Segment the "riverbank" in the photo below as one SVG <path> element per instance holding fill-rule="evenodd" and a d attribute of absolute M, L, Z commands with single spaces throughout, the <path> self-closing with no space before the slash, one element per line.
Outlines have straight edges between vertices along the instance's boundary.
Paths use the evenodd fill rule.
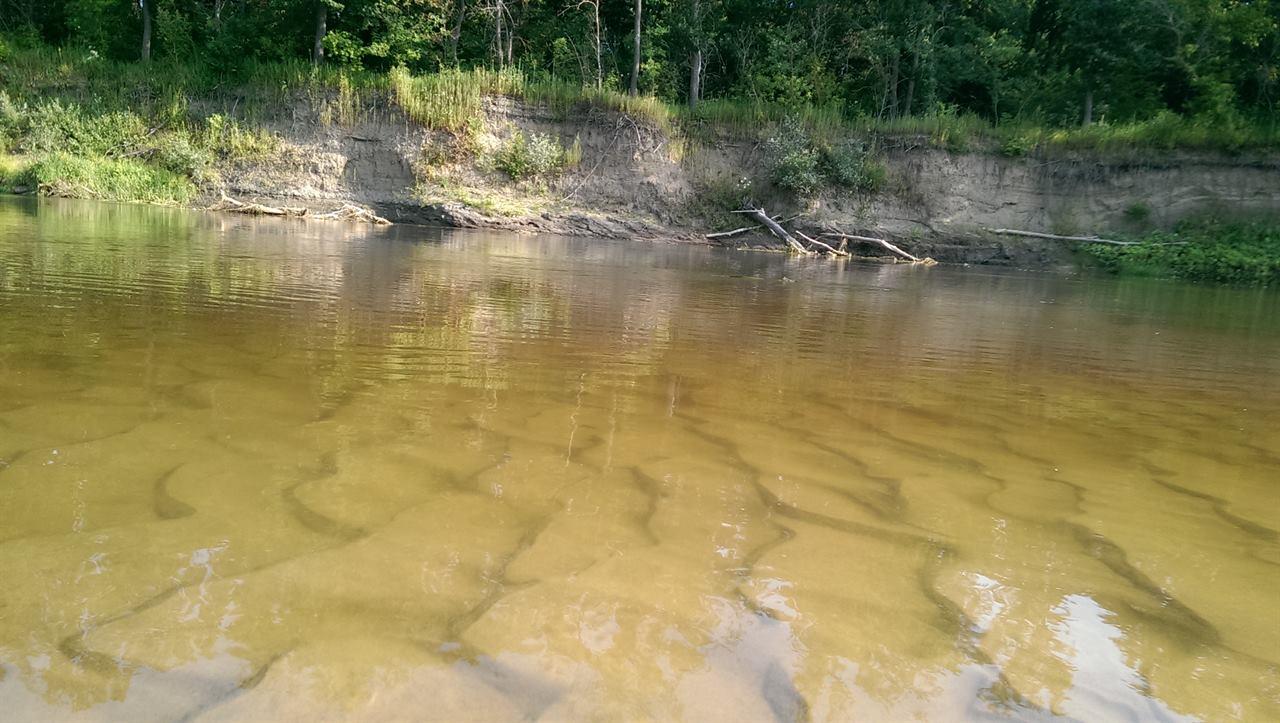
<path fill-rule="evenodd" d="M 949 262 L 1045 267 L 1073 263 L 1072 250 L 1061 241 L 994 236 L 988 229 L 1013 228 L 1047 233 L 1140 236 L 1206 213 L 1232 217 L 1280 215 L 1280 146 L 1269 131 L 1229 128 L 1218 134 L 1174 116 L 1129 126 L 1060 131 L 989 127 L 971 119 L 940 116 L 879 125 L 840 119 L 808 107 L 787 117 L 780 108 L 709 103 L 695 115 L 652 99 L 531 81 L 517 73 L 449 72 L 433 75 L 355 73 L 286 65 L 263 68 L 251 84 L 229 85 L 182 66 L 152 68 L 78 57 L 73 51 L 42 49 L 15 54 L 0 76 L 0 136 L 8 153 L 0 162 L 0 189 L 68 196 L 208 207 L 225 193 L 236 198 L 328 210 L 352 201 L 394 221 L 605 237 L 705 241 L 705 234 L 743 225 L 731 212 L 747 202 L 791 218 L 807 232 L 834 229 L 889 238 L 915 254 Z M 773 240 L 761 233 L 730 238 L 733 245 L 768 246 Z"/>

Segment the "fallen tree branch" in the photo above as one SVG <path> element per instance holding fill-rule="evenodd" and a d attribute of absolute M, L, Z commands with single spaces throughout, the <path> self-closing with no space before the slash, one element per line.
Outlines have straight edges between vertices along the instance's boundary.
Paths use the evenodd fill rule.
<path fill-rule="evenodd" d="M 365 208 L 348 203 L 340 208 L 330 212 L 310 216 L 315 219 L 326 220 L 361 221 L 379 225 L 390 225 L 392 222 L 385 218 L 377 215 Z"/>
<path fill-rule="evenodd" d="M 728 231 L 705 234 L 704 238 L 711 240 L 712 239 L 728 238 L 757 229 L 757 226 L 747 226 Z"/>
<path fill-rule="evenodd" d="M 366 209 L 349 203 L 333 211 L 314 215 L 306 207 L 277 207 L 254 203 L 243 202 L 223 194 L 219 202 L 212 206 L 208 210 L 257 215 L 299 218 L 310 218 L 318 220 L 330 220 L 361 221 L 379 225 L 388 225 L 392 222 Z"/>
<path fill-rule="evenodd" d="M 224 211 L 254 215 L 282 216 L 293 217 L 305 217 L 308 213 L 308 209 L 300 207 L 275 207 L 254 203 L 246 203 L 232 198 L 223 194 L 218 204 L 213 205 L 210 210 Z"/>
<path fill-rule="evenodd" d="M 757 229 L 759 226 L 747 226 L 727 231 L 705 234 L 704 238 L 711 240 L 732 237 Z M 784 224 L 799 218 L 801 214 L 797 214 L 784 219 L 777 220 L 777 223 Z"/>
<path fill-rule="evenodd" d="M 819 236 L 840 238 L 846 241 L 859 241 L 877 245 L 916 264 L 933 265 L 937 263 L 934 259 L 927 257 L 921 258 L 913 255 L 885 240 L 873 237 L 854 235 L 836 231 L 823 233 Z"/>
<path fill-rule="evenodd" d="M 1095 235 L 1085 236 L 1073 236 L 1009 229 L 986 229 L 991 233 L 1002 235 L 1008 235 L 1088 243 L 1094 243 L 1121 246 L 1148 245 L 1186 245 L 1187 242 L 1153 242 L 1149 243 L 1141 242 L 1116 240 L 1101 238 Z"/>
<path fill-rule="evenodd" d="M 797 230 L 796 234 L 810 244 L 824 249 L 830 254 L 834 256 L 849 257 L 850 255 L 846 250 L 835 248 L 825 243 L 808 236 Z"/>
<path fill-rule="evenodd" d="M 815 253 L 807 249 L 790 233 L 783 228 L 780 224 L 773 219 L 762 209 L 746 209 L 733 212 L 745 214 L 770 230 L 775 236 L 784 241 L 793 252 L 804 255 L 811 255 Z"/>

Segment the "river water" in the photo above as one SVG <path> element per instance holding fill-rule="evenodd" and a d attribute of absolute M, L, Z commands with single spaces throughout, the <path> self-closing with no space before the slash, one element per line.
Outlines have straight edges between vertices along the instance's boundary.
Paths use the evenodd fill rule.
<path fill-rule="evenodd" d="M 852 265 L 687 247 L 282 221 L 93 203 L 0 199 L 0 719 L 27 720 L 724 720 L 1280 720 L 1280 294 L 972 268 Z"/>

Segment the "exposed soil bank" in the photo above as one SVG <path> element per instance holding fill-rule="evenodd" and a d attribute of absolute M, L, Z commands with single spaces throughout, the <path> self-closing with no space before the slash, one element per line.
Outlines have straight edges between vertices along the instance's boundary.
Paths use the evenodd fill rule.
<path fill-rule="evenodd" d="M 282 200 L 319 207 L 353 199 L 396 221 L 623 238 L 702 240 L 702 233 L 725 228 L 724 188 L 751 187 L 761 203 L 773 213 L 800 214 L 801 227 L 831 227 L 892 237 L 914 253 L 943 261 L 1040 267 L 1061 264 L 1070 258 L 1063 243 L 993 236 L 987 229 L 1004 227 L 1064 234 L 1138 231 L 1166 227 L 1190 215 L 1211 211 L 1239 214 L 1280 214 L 1280 157 L 1147 152 L 1127 157 L 1087 155 L 1011 158 L 983 152 L 955 153 L 929 147 L 925 139 L 895 138 L 882 143 L 881 159 L 888 171 L 882 189 L 874 194 L 836 193 L 802 203 L 769 186 L 767 162 L 760 142 L 724 137 L 678 139 L 630 117 L 596 109 L 566 118 L 507 98 L 488 101 L 483 126 L 466 141 L 422 127 L 386 102 L 349 126 L 322 123 L 317 114 L 299 111 L 268 126 L 284 139 L 282 151 L 269 161 L 239 162 L 222 171 L 226 192 L 240 198 Z M 581 162 L 558 176 L 517 183 L 485 162 L 485 146 L 518 131 L 546 134 L 582 148 Z M 766 243 L 758 234 L 732 238 L 735 246 Z"/>

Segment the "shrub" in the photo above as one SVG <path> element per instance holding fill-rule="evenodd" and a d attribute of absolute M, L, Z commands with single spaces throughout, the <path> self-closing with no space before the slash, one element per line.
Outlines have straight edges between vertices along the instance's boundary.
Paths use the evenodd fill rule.
<path fill-rule="evenodd" d="M 6 152 L 16 140 L 18 136 L 22 119 L 22 113 L 18 106 L 13 102 L 5 91 L 0 90 L 0 153 Z"/>
<path fill-rule="evenodd" d="M 145 124 L 139 116 L 131 112 L 121 111 L 94 116 L 85 115 L 78 106 L 65 106 L 56 99 L 37 106 L 24 114 L 22 121 L 24 150 L 32 153 L 65 152 L 93 155 L 103 155 L 131 150 L 140 144 L 149 134 Z"/>
<path fill-rule="evenodd" d="M 776 132 L 765 144 L 771 163 L 771 179 L 774 184 L 803 198 L 812 197 L 824 184 L 819 154 L 800 120 L 794 116 L 788 116 L 780 123 Z"/>
<path fill-rule="evenodd" d="M 169 133 L 161 137 L 156 146 L 153 156 L 156 165 L 173 173 L 197 180 L 204 179 L 212 161 L 207 152 L 193 145 L 185 134 Z"/>
<path fill-rule="evenodd" d="M 522 131 L 516 131 L 498 148 L 494 155 L 494 166 L 516 180 L 541 176 L 562 168 L 565 163 L 565 151 L 559 142 L 550 136 L 536 133 L 527 135 Z"/>
<path fill-rule="evenodd" d="M 1174 233 L 1158 232 L 1147 235 L 1142 244 L 1131 246 L 1086 245 L 1083 250 L 1104 269 L 1113 273 L 1164 276 L 1199 282 L 1265 286 L 1280 283 L 1280 225 L 1273 223 L 1221 223 L 1211 220 L 1202 220 L 1181 225 Z"/>
<path fill-rule="evenodd" d="M 882 186 L 886 173 L 884 166 L 872 159 L 869 150 L 864 144 L 854 141 L 845 141 L 822 150 L 823 171 L 829 184 L 860 191 L 875 192 Z"/>
<path fill-rule="evenodd" d="M 753 199 L 758 195 L 758 189 L 754 188 L 750 177 L 721 177 L 705 179 L 696 185 L 695 192 L 688 197 L 684 210 L 688 214 L 701 219 L 717 230 L 726 230 L 743 225 L 742 217 L 732 212 L 754 205 Z"/>
<path fill-rule="evenodd" d="M 831 186 L 858 191 L 874 192 L 883 185 L 886 174 L 885 168 L 873 158 L 870 149 L 860 141 L 846 139 L 820 146 L 813 141 L 799 117 L 791 116 L 782 121 L 774 135 L 766 141 L 766 147 L 771 165 L 771 180 L 776 186 L 790 191 L 800 198 L 809 198 L 825 187 Z"/>
<path fill-rule="evenodd" d="M 1135 202 L 1126 207 L 1124 214 L 1125 218 L 1132 222 L 1140 224 L 1145 222 L 1150 218 L 1151 212 L 1150 207 L 1143 203 L 1139 202 Z"/>

